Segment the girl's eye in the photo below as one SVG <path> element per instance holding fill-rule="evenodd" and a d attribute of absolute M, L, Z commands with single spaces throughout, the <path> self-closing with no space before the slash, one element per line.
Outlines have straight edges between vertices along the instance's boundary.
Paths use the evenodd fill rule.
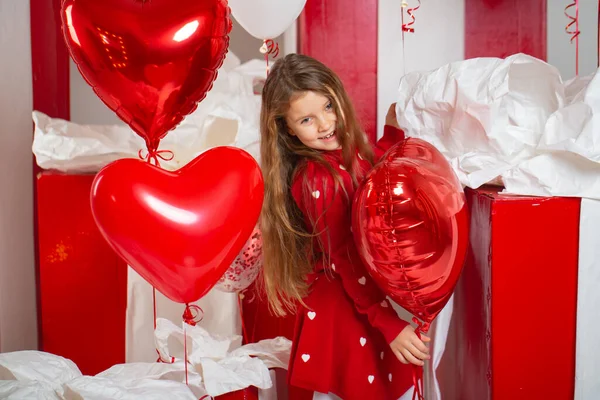
<path fill-rule="evenodd" d="M 310 118 L 305 118 L 299 123 L 304 124 L 305 124 L 309 122 L 310 120 Z"/>
<path fill-rule="evenodd" d="M 325 109 L 328 111 L 330 111 L 332 108 L 332 103 L 330 103 L 332 102 L 328 103 Z"/>

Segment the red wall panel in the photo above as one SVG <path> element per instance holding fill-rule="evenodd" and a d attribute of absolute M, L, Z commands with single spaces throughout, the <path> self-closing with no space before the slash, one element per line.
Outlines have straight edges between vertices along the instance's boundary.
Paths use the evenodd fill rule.
<path fill-rule="evenodd" d="M 546 30 L 547 12 L 546 8 L 547 0 L 465 0 L 465 58 L 484 57 L 503 57 L 522 52 L 546 61 L 547 55 L 547 41 Z"/>
<path fill-rule="evenodd" d="M 376 136 L 377 98 L 377 1 L 371 0 L 308 0 L 304 11 L 299 20 L 299 52 L 317 58 L 335 71 L 341 78 L 352 100 L 364 129 L 374 141 Z"/>
<path fill-rule="evenodd" d="M 30 17 L 32 73 L 33 109 L 43 112 L 54 118 L 70 119 L 69 58 L 67 49 L 62 36 L 60 13 L 61 0 L 30 0 Z M 36 276 L 38 287 L 38 324 L 39 330 L 38 337 L 39 347 L 43 350 L 43 344 L 41 330 L 42 323 L 41 318 L 41 305 L 39 293 L 39 258 L 38 239 L 37 186 L 34 179 L 41 170 L 33 159 L 34 211 L 34 236 L 35 246 Z"/>

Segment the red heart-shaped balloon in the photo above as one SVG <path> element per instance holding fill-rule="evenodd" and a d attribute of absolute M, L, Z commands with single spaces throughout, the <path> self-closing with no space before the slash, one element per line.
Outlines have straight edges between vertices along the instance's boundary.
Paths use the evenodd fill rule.
<path fill-rule="evenodd" d="M 192 112 L 210 89 L 227 52 L 231 22 L 226 0 L 64 0 L 61 11 L 64 37 L 72 57 L 86 81 L 90 84 L 99 98 L 138 134 L 145 139 L 149 150 L 156 150 L 160 140 L 188 114 Z"/>
<path fill-rule="evenodd" d="M 197 300 L 206 294 L 227 270 L 254 229 L 261 209 L 263 197 L 263 181 L 259 166 L 249 154 L 237 148 L 217 147 L 202 154 L 178 171 L 169 172 L 137 159 L 124 159 L 111 163 L 100 171 L 94 180 L 91 193 L 92 213 L 100 231 L 114 250 L 144 278 L 158 290 L 173 301 L 187 303 Z"/>
<path fill-rule="evenodd" d="M 421 329 L 426 332 L 429 325 L 448 301 L 455 287 L 464 263 L 468 244 L 469 226 L 467 206 L 462 186 L 448 162 L 434 146 L 422 140 L 410 138 L 392 147 L 380 162 L 369 173 L 355 195 L 353 214 L 353 230 L 359 253 L 373 278 L 383 291 L 404 308 L 426 323 Z"/>

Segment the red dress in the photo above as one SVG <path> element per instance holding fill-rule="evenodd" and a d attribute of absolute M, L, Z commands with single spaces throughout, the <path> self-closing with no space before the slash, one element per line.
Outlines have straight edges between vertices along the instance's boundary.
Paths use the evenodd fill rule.
<path fill-rule="evenodd" d="M 326 252 L 315 264 L 308 296 L 304 299 L 308 309 L 299 307 L 289 369 L 290 385 L 322 393 L 332 393 L 346 400 L 359 399 L 396 400 L 412 386 L 412 372 L 410 367 L 399 362 L 388 345 L 407 326 L 407 322 L 400 319 L 384 295 L 368 275 L 356 249 L 351 228 L 351 203 L 355 192 L 350 175 L 341 164 L 341 150 L 322 153 L 326 160 L 341 176 L 343 187 L 334 192 L 334 179 L 330 172 L 320 164 L 310 161 L 302 164 L 292 183 L 292 195 L 304 215 L 309 232 L 317 232 Z M 383 138 L 377 144 L 376 155 L 380 157 L 383 152 L 403 138 L 403 132 L 390 126 L 386 126 Z M 359 182 L 371 165 L 357 156 Z"/>

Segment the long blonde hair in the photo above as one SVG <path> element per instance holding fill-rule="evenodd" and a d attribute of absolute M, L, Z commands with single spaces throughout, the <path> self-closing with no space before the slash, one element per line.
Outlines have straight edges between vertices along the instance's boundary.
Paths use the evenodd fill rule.
<path fill-rule="evenodd" d="M 308 232 L 303 215 L 291 194 L 292 180 L 304 161 L 311 160 L 321 164 L 330 171 L 339 186 L 339 175 L 324 159 L 320 151 L 309 148 L 300 142 L 297 137 L 290 135 L 285 119 L 291 101 L 306 92 L 311 91 L 329 98 L 337 117 L 336 132 L 346 132 L 337 136 L 342 148 L 342 158 L 345 169 L 351 173 L 354 184 L 358 184 L 355 169 L 356 152 L 372 163 L 373 152 L 357 120 L 353 106 L 340 80 L 335 73 L 319 61 L 304 55 L 290 54 L 274 63 L 263 88 L 260 122 L 261 136 L 261 161 L 265 186 L 265 194 L 261 220 L 261 227 L 263 239 L 264 283 L 271 310 L 277 315 L 284 315 L 288 312 L 295 312 L 296 307 L 308 293 L 307 275 L 311 272 L 316 255 L 312 245 L 315 232 Z"/>

